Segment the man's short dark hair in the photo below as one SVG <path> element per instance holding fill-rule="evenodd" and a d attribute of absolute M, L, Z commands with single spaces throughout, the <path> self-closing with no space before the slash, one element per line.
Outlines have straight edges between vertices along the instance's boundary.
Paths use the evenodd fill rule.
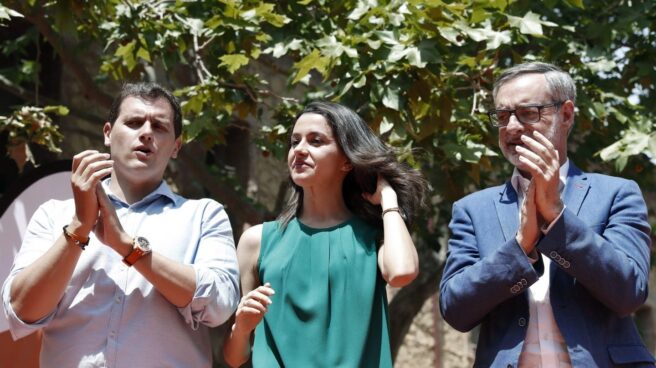
<path fill-rule="evenodd" d="M 180 105 L 176 97 L 168 90 L 156 83 L 148 82 L 140 82 L 136 83 L 127 83 L 123 84 L 121 91 L 117 97 L 113 101 L 108 117 L 108 121 L 113 125 L 120 113 L 120 108 L 123 101 L 128 97 L 137 97 L 150 100 L 155 100 L 163 97 L 168 101 L 173 111 L 173 119 L 175 135 L 176 138 L 180 136 L 182 129 L 182 114 Z"/>

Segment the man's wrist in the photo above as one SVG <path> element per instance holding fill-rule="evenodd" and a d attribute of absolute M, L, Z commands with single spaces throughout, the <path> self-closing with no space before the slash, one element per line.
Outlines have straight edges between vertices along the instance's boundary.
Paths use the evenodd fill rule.
<path fill-rule="evenodd" d="M 134 238 L 130 236 L 125 232 L 121 232 L 118 238 L 118 242 L 111 247 L 124 258 L 132 251 Z"/>
<path fill-rule="evenodd" d="M 554 220 L 558 218 L 564 209 L 564 203 L 560 199 L 557 204 L 551 207 L 551 210 L 546 213 L 542 215 L 544 222 L 541 227 L 541 228 L 545 228 L 550 226 Z"/>
<path fill-rule="evenodd" d="M 67 230 L 70 232 L 75 234 L 80 237 L 84 238 L 88 238 L 93 228 L 93 226 L 89 226 L 82 223 L 77 217 L 75 215 L 67 227 Z"/>
<path fill-rule="evenodd" d="M 518 232 L 515 238 L 517 242 L 527 256 L 532 253 L 535 248 L 536 243 L 537 245 L 538 238 L 537 236 L 530 238 L 532 237 L 526 237 L 520 232 Z"/>

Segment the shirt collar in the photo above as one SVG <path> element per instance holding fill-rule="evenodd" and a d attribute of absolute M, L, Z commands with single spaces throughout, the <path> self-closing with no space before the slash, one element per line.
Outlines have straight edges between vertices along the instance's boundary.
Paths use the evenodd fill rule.
<path fill-rule="evenodd" d="M 559 172 L 560 181 L 559 190 L 561 193 L 567 182 L 567 176 L 569 169 L 570 164 L 568 157 L 565 163 L 560 167 Z M 517 193 L 524 192 L 519 190 L 520 185 L 520 181 L 526 181 L 526 185 L 528 185 L 528 180 L 523 177 L 515 166 L 511 179 L 511 184 Z"/>
<path fill-rule="evenodd" d="M 170 188 L 163 179 L 159 186 L 153 191 L 140 200 L 132 204 L 132 206 L 144 203 L 149 203 L 160 197 L 164 197 L 169 199 L 172 202 L 177 205 L 178 201 L 178 196 L 174 194 Z M 115 201 L 119 202 L 123 204 L 127 207 L 129 205 L 112 193 L 111 188 L 110 190 L 111 177 L 102 181 L 102 185 L 109 198 Z"/>

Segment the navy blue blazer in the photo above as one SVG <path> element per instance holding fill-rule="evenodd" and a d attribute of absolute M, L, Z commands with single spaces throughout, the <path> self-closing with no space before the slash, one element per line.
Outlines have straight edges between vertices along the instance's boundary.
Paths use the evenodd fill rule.
<path fill-rule="evenodd" d="M 538 251 L 551 258 L 550 298 L 555 319 L 566 342 L 573 367 L 654 367 L 654 358 L 642 341 L 630 315 L 647 299 L 650 263 L 650 226 L 647 221 L 647 209 L 639 188 L 634 181 L 597 174 L 584 173 L 571 163 L 563 199 L 566 208 L 549 232 L 540 239 L 537 245 Z M 515 239 L 519 224 L 517 195 L 510 182 L 490 188 L 471 194 L 454 203 L 446 263 L 440 287 L 440 309 L 445 320 L 456 329 L 465 332 L 481 324 L 474 367 L 516 367 L 528 326 L 529 311 L 526 289 L 538 280 L 544 269 L 542 260 L 532 265 Z"/>

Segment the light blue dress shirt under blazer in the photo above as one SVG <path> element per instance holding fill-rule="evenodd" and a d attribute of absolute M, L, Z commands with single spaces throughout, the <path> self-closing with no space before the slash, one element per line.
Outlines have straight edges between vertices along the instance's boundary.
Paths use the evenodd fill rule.
<path fill-rule="evenodd" d="M 190 200 L 174 194 L 164 182 L 154 191 L 138 202 L 129 205 L 110 193 L 108 178 L 103 185 L 114 205 L 124 230 L 130 235 L 146 237 L 150 241 L 153 251 L 176 261 L 193 266 L 196 276 L 196 289 L 191 303 L 183 308 L 177 308 L 165 299 L 138 271 L 125 265 L 118 253 L 98 241 L 92 232 L 90 243 L 79 259 L 71 279 L 60 302 L 52 313 L 36 323 L 27 324 L 17 317 L 9 301 L 11 283 L 17 273 L 40 257 L 62 233 L 62 227 L 71 221 L 75 208 L 73 200 L 61 201 L 52 200 L 42 204 L 30 221 L 20 250 L 2 290 L 3 304 L 14 340 L 43 328 L 43 341 L 40 360 L 43 367 L 211 367 L 211 351 L 208 327 L 216 326 L 226 321 L 236 308 L 239 300 L 239 278 L 235 247 L 230 223 L 222 205 L 210 199 Z"/>

